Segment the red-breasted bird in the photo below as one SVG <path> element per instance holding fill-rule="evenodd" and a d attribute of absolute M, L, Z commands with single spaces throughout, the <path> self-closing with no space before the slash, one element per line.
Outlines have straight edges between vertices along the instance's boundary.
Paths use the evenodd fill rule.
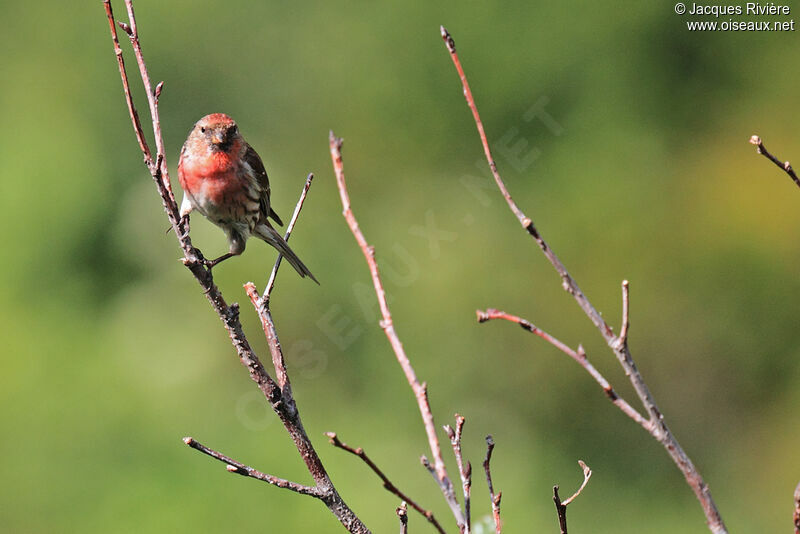
<path fill-rule="evenodd" d="M 252 235 L 261 239 L 277 249 L 302 277 L 308 276 L 318 283 L 315 277 L 272 226 L 267 218 L 271 218 L 279 225 L 284 225 L 270 205 L 270 187 L 268 177 L 261 159 L 254 149 L 243 139 L 234 120 L 226 114 L 216 113 L 201 118 L 194 126 L 182 148 L 178 168 L 179 181 L 184 193 L 180 211 L 187 228 L 189 213 L 196 210 L 225 231 L 230 245 L 229 252 L 206 264 L 211 267 L 230 257 L 241 254 L 245 249 L 247 239 Z"/>

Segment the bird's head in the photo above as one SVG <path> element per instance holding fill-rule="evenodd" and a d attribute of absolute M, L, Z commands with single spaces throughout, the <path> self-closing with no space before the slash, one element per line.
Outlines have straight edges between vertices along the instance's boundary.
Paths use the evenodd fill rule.
<path fill-rule="evenodd" d="M 196 123 L 190 136 L 196 140 L 202 142 L 212 151 L 220 151 L 229 152 L 239 146 L 241 146 L 242 137 L 234 120 L 226 114 L 220 113 L 213 113 L 205 116 Z"/>

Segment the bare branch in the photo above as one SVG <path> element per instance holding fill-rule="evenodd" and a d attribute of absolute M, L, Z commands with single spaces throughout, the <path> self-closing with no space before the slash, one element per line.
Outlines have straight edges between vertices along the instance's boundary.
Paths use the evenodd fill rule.
<path fill-rule="evenodd" d="M 617 393 L 604 377 L 589 361 L 583 347 L 579 345 L 577 350 L 574 350 L 562 342 L 523 318 L 493 309 L 488 309 L 484 311 L 477 311 L 478 321 L 482 323 L 490 320 L 501 319 L 519 324 L 525 330 L 540 337 L 573 359 L 587 371 L 603 390 L 608 399 L 624 413 L 650 433 L 652 433 L 652 423 L 642 415 Z"/>
<path fill-rule="evenodd" d="M 271 293 L 274 287 L 278 270 L 283 256 L 279 254 L 274 265 L 263 296 L 259 297 L 257 289 L 252 282 L 248 282 L 244 287 L 260 319 L 269 346 L 278 383 L 282 391 L 290 412 L 296 412 L 296 405 L 291 391 L 291 387 L 281 347 L 279 342 L 269 306 Z M 314 176 L 311 172 L 307 177 L 286 232 L 284 239 L 288 241 L 296 223 L 311 185 Z"/>
<path fill-rule="evenodd" d="M 566 516 L 567 506 L 578 497 L 588 482 L 592 474 L 591 470 L 584 462 L 579 460 L 579 464 L 583 470 L 584 478 L 583 482 L 576 492 L 569 498 L 562 502 L 558 494 L 559 486 L 557 485 L 553 487 L 553 498 L 557 512 L 561 534 L 567 534 L 567 523 Z"/>
<path fill-rule="evenodd" d="M 491 435 L 486 436 L 487 450 L 483 464 L 490 496 L 490 498 L 495 526 L 496 534 L 501 534 L 500 506 L 502 494 L 502 491 L 495 494 L 492 479 L 490 465 L 492 455 L 495 444 Z"/>
<path fill-rule="evenodd" d="M 407 525 L 408 521 L 407 510 L 406 502 L 402 502 L 400 507 L 396 508 L 396 513 L 401 523 L 400 534 L 407 534 Z"/>
<path fill-rule="evenodd" d="M 288 242 L 297 220 L 314 177 L 313 173 L 309 173 L 294 211 L 283 239 Z M 276 276 L 282 260 L 283 256 L 279 254 L 272 270 L 267 284 L 261 299 L 261 307 L 268 307 L 271 294 L 274 287 Z"/>
<path fill-rule="evenodd" d="M 559 486 L 555 485 L 553 488 L 553 498 L 557 512 L 559 522 L 560 530 L 560 534 L 568 534 L 566 516 L 567 506 L 562 503 L 559 496 L 558 492 Z"/>
<path fill-rule="evenodd" d="M 228 305 L 219 289 L 214 283 L 211 271 L 206 265 L 201 251 L 192 245 L 188 230 L 181 219 L 170 183 L 159 117 L 158 102 L 163 89 L 163 81 L 153 90 L 141 47 L 132 1 L 125 0 L 129 21 L 118 25 L 129 37 L 147 95 L 157 154 L 154 160 L 146 141 L 131 95 L 129 82 L 116 31 L 117 26 L 109 0 L 104 0 L 104 4 L 127 104 L 136 136 L 146 164 L 162 199 L 163 207 L 183 251 L 183 263 L 192 272 L 215 311 L 223 322 L 241 362 L 248 370 L 251 378 L 258 386 L 284 425 L 316 483 L 313 493 L 297 488 L 308 488 L 261 473 L 198 444 L 193 447 L 229 464 L 237 473 L 265 480 L 278 486 L 314 496 L 321 500 L 349 532 L 361 534 L 370 533 L 367 528 L 338 495 L 303 427 L 292 396 L 279 344 L 268 308 L 261 316 L 278 375 L 278 383 L 270 376 L 249 344 L 240 323 L 238 304 Z M 190 445 L 197 442 L 189 440 Z"/>
<path fill-rule="evenodd" d="M 631 356 L 626 343 L 622 343 L 581 290 L 564 265 L 545 241 L 531 220 L 516 205 L 498 172 L 496 163 L 492 157 L 486 134 L 456 50 L 453 38 L 445 28 L 441 27 L 441 33 L 461 81 L 464 95 L 473 115 L 486 158 L 495 181 L 509 208 L 523 227 L 535 241 L 561 278 L 563 288 L 569 293 L 598 330 L 617 358 L 647 411 L 651 425 L 650 434 L 660 442 L 684 476 L 703 508 L 709 529 L 716 534 L 727 533 L 727 530 L 705 482 L 668 428 L 664 419 Z"/>
<path fill-rule="evenodd" d="M 182 439 L 186 445 L 218 460 L 226 464 L 228 471 L 260 480 L 284 489 L 288 489 L 297 493 L 313 496 L 319 498 L 320 495 L 317 487 L 306 486 L 258 471 L 203 445 L 190 437 L 186 437 Z"/>
<path fill-rule="evenodd" d="M 157 159 L 160 164 L 156 168 L 161 174 L 163 186 L 167 191 L 174 202 L 174 197 L 172 191 L 165 160 L 165 147 L 161 131 L 159 113 L 156 91 L 153 90 L 150 80 L 149 74 L 143 56 L 133 8 L 132 0 L 125 0 L 129 21 L 130 30 L 128 33 L 137 61 L 149 104 L 156 147 L 157 153 Z M 160 95 L 162 83 L 158 87 L 158 95 Z"/>
<path fill-rule="evenodd" d="M 361 447 L 354 448 L 342 442 L 334 432 L 327 432 L 325 435 L 329 438 L 329 442 L 334 446 L 350 453 L 356 456 L 369 466 L 372 471 L 382 480 L 383 486 L 386 490 L 400 498 L 405 503 L 407 503 L 430 522 L 440 533 L 444 534 L 444 530 L 434 516 L 433 512 L 422 507 L 392 483 L 384 473 L 367 455 Z"/>
<path fill-rule="evenodd" d="M 350 206 L 350 201 L 346 186 L 341 150 L 343 141 L 330 132 L 329 140 L 331 156 L 343 209 L 343 214 L 367 262 L 380 308 L 382 319 L 379 324 L 384 331 L 403 370 L 407 380 L 413 391 L 422 417 L 433 459 L 433 473 L 453 514 L 460 529 L 464 529 L 465 521 L 456 497 L 442 457 L 442 452 L 428 398 L 426 385 L 419 381 L 394 328 L 385 293 L 375 258 L 375 249 L 368 244 L 355 218 Z"/>
<path fill-rule="evenodd" d="M 144 135 L 138 113 L 133 102 L 124 61 L 123 53 L 118 40 L 115 23 L 110 0 L 104 0 L 104 5 L 109 22 L 115 54 L 117 59 L 120 75 L 122 79 L 124 92 L 129 113 L 137 140 L 145 158 L 145 163 L 149 168 L 152 164 L 152 156 L 148 145 Z M 126 24 L 123 29 L 127 26 Z"/>
<path fill-rule="evenodd" d="M 577 461 L 581 467 L 583 471 L 584 479 L 581 485 L 575 493 L 571 497 L 564 501 L 563 500 L 563 505 L 567 506 L 580 495 L 583 490 L 591 477 L 593 471 L 581 460 Z"/>
<path fill-rule="evenodd" d="M 791 165 L 788 161 L 782 163 L 779 159 L 768 152 L 759 136 L 754 135 L 750 138 L 749 142 L 757 147 L 757 152 L 763 155 L 784 171 L 794 182 L 800 188 L 800 180 L 793 169 Z"/>
<path fill-rule="evenodd" d="M 287 371 L 281 347 L 269 307 L 263 307 L 259 298 L 258 290 L 252 282 L 248 282 L 243 286 L 246 292 L 261 321 L 263 330 L 269 347 L 276 375 L 277 382 L 280 389 L 284 409 L 290 417 L 296 417 L 297 412 L 294 400 L 292 395 L 290 382 Z"/>
<path fill-rule="evenodd" d="M 461 478 L 464 497 L 464 515 L 466 523 L 465 533 L 471 532 L 471 522 L 470 501 L 472 468 L 470 462 L 464 462 L 462 452 L 461 443 L 463 427 L 465 422 L 465 417 L 455 413 L 456 425 L 455 429 L 446 424 L 444 428 L 451 442 Z"/>
<path fill-rule="evenodd" d="M 627 345 L 628 332 L 630 324 L 629 317 L 629 306 L 630 302 L 629 291 L 629 284 L 628 280 L 623 280 L 622 285 L 622 323 L 618 343 L 621 345 Z"/>
<path fill-rule="evenodd" d="M 486 158 L 495 181 L 510 209 L 523 227 L 535 240 L 562 279 L 562 287 L 572 295 L 587 315 L 608 340 L 613 338 L 613 331 L 604 320 L 601 315 L 591 304 L 581 291 L 576 282 L 569 274 L 566 268 L 543 239 L 534 225 L 531 219 L 526 216 L 514 201 L 499 174 L 489 146 L 485 131 L 468 83 L 456 51 L 453 39 L 445 28 L 441 26 L 440 30 L 462 83 L 464 96 L 473 115 L 483 147 Z"/>

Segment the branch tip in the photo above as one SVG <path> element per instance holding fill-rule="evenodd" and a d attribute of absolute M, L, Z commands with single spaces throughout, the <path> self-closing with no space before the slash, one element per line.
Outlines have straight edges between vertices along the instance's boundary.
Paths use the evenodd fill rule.
<path fill-rule="evenodd" d="M 566 506 L 579 496 L 587 484 L 592 475 L 592 471 L 582 460 L 578 460 L 578 462 L 583 471 L 584 479 L 582 483 L 576 492 L 570 497 L 564 501 L 563 500 L 563 505 Z"/>
<path fill-rule="evenodd" d="M 762 139 L 758 135 L 753 135 L 748 142 L 757 146 L 757 152 L 771 161 L 788 175 L 799 188 L 800 186 L 800 179 L 796 174 L 791 165 L 788 161 L 782 162 L 775 156 L 768 152 L 763 143 Z"/>
<path fill-rule="evenodd" d="M 440 28 L 440 33 L 450 53 L 453 54 L 456 52 L 455 44 L 453 39 L 451 35 L 446 28 L 442 25 Z"/>
<path fill-rule="evenodd" d="M 343 139 L 335 136 L 333 130 L 329 130 L 329 141 L 331 148 L 336 150 L 337 152 L 341 152 L 343 144 Z"/>

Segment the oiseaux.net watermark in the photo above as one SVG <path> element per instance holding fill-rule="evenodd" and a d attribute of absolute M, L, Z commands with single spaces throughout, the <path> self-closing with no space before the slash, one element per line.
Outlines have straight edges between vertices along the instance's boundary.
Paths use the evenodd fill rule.
<path fill-rule="evenodd" d="M 751 2 L 736 4 L 707 4 L 678 2 L 673 6 L 676 14 L 687 17 L 697 17 L 685 22 L 688 31 L 753 31 L 784 32 L 795 31 L 795 20 L 791 18 L 791 6 L 782 4 Z"/>

